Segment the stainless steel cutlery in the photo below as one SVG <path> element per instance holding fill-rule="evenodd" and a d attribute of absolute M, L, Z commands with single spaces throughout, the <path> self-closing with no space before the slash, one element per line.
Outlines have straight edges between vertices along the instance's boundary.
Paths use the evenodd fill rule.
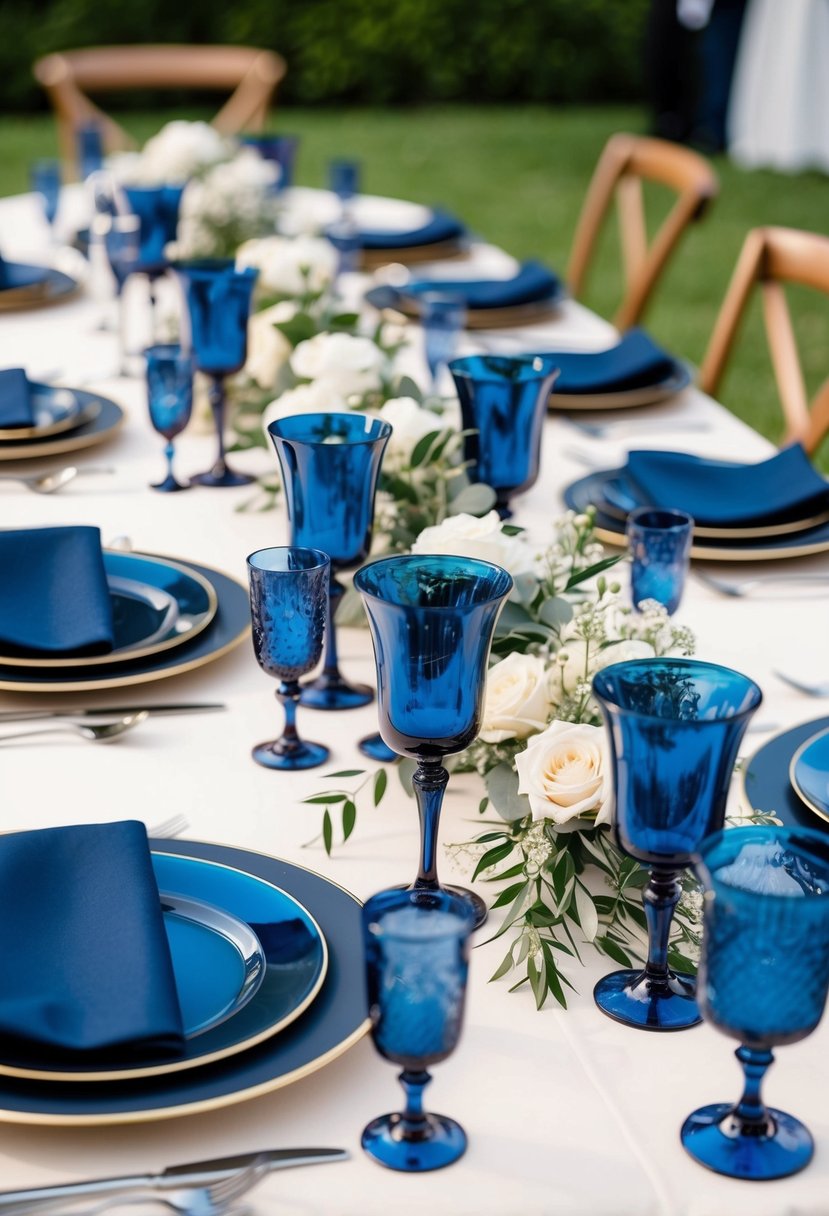
<path fill-rule="evenodd" d="M 24 475 L 20 474 L 0 474 L 0 482 L 15 482 L 36 493 L 46 495 L 56 493 L 78 477 L 93 474 L 110 474 L 115 472 L 114 468 L 68 466 L 63 468 L 39 474 Z"/>
<path fill-rule="evenodd" d="M 33 729 L 0 734 L 0 745 L 41 736 L 68 733 L 90 742 L 103 743 L 112 742 L 146 720 L 149 714 L 145 711 L 125 715 L 100 722 L 79 722 L 68 719 L 55 719 Z"/>
<path fill-rule="evenodd" d="M 829 572 L 802 572 L 792 571 L 756 576 L 747 579 L 731 580 L 712 575 L 695 567 L 693 573 L 700 582 L 724 595 L 735 598 L 744 598 L 754 591 L 773 586 L 784 587 L 794 584 L 818 586 L 822 584 L 829 588 Z"/>
<path fill-rule="evenodd" d="M 225 703 L 171 703 L 167 704 L 133 705 L 129 706 L 75 707 L 52 709 L 13 710 L 0 712 L 0 724 L 40 720 L 56 720 L 54 721 L 97 719 L 108 721 L 127 715 L 141 713 L 154 716 L 161 715 L 172 715 L 218 711 L 226 708 Z"/>

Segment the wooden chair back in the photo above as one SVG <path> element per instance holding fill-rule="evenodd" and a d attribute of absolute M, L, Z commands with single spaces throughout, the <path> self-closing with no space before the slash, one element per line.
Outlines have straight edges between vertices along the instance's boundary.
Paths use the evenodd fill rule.
<path fill-rule="evenodd" d="M 599 234 L 614 196 L 617 202 L 624 278 L 624 295 L 613 321 L 623 331 L 638 322 L 659 279 L 682 235 L 690 223 L 701 218 L 718 192 L 718 180 L 711 165 L 697 153 L 663 140 L 620 133 L 611 137 L 601 155 L 589 187 L 575 233 L 568 271 L 568 282 L 575 297 L 581 293 Z M 676 192 L 677 199 L 652 240 L 648 239 L 642 185 L 644 181 L 659 183 Z"/>
<path fill-rule="evenodd" d="M 785 421 L 784 442 L 801 441 L 809 453 L 815 451 L 829 430 L 829 377 L 809 402 L 785 291 L 785 283 L 799 284 L 829 294 L 829 237 L 803 231 L 779 227 L 752 229 L 746 237 L 704 357 L 699 376 L 699 386 L 712 396 L 718 388 L 747 305 L 756 284 L 760 288 L 767 341 Z"/>
<path fill-rule="evenodd" d="M 239 46 L 142 45 L 89 48 L 46 55 L 33 64 L 34 76 L 47 92 L 57 118 L 62 159 L 68 166 L 76 163 L 75 134 L 79 126 L 93 121 L 101 125 L 107 150 L 112 151 L 135 146 L 129 134 L 91 101 L 87 93 L 162 87 L 226 90 L 232 94 L 212 121 L 222 134 L 233 135 L 244 129 L 260 130 L 266 119 L 271 95 L 287 69 L 284 60 L 275 52 Z"/>

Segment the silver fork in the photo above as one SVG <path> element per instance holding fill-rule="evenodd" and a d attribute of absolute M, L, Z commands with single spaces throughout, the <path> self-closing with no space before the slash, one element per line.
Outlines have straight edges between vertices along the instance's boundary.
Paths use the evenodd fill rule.
<path fill-rule="evenodd" d="M 31 730 L 14 732 L 0 735 L 0 744 L 11 743 L 15 741 L 59 733 L 70 733 L 88 741 L 104 743 L 112 742 L 147 719 L 149 715 L 146 711 L 133 713 L 99 724 L 89 724 L 67 720 L 54 722 L 46 726 Z"/>
<path fill-rule="evenodd" d="M 114 468 L 82 467 L 68 466 L 61 469 L 40 474 L 26 475 L 6 474 L 0 475 L 0 482 L 15 482 L 23 485 L 28 489 L 36 493 L 46 495 L 58 492 L 77 477 L 91 474 L 114 473 Z"/>
<path fill-rule="evenodd" d="M 829 573 L 807 572 L 789 572 L 782 574 L 759 575 L 752 578 L 734 581 L 712 575 L 695 568 L 693 573 L 705 585 L 727 596 L 741 598 L 750 595 L 752 591 L 767 585 L 783 585 L 791 583 L 812 584 L 829 584 Z"/>
<path fill-rule="evenodd" d="M 653 419 L 649 417 L 637 419 L 617 419 L 602 423 L 589 422 L 575 418 L 571 415 L 564 415 L 569 425 L 583 434 L 596 438 L 612 437 L 617 435 L 622 436 L 627 433 L 634 435 L 641 433 L 660 433 L 664 431 L 675 431 L 690 432 L 710 430 L 710 423 L 700 420 L 673 418 Z"/>
<path fill-rule="evenodd" d="M 779 671 L 775 670 L 773 674 L 784 683 L 807 695 L 818 697 L 825 697 L 829 696 L 829 681 L 812 683 L 803 681 Z"/>
<path fill-rule="evenodd" d="M 182 814 L 175 814 L 155 825 L 147 825 L 147 835 L 152 838 L 165 839 L 175 838 L 188 829 L 190 825 L 189 820 Z"/>

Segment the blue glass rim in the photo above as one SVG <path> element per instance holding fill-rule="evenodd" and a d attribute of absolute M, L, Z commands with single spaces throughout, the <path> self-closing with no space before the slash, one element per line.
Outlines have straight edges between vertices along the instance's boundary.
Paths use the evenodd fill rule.
<path fill-rule="evenodd" d="M 237 270 L 235 258 L 202 258 L 198 259 L 173 261 L 169 263 L 170 269 L 185 276 L 207 280 L 222 276 L 235 276 L 242 279 L 252 280 L 258 276 L 259 270 L 253 267 L 247 267 Z"/>
<path fill-rule="evenodd" d="M 453 611 L 474 610 L 506 596 L 514 585 L 513 577 L 502 567 L 483 560 L 448 554 L 411 554 L 407 555 L 394 555 L 369 562 L 358 570 L 354 576 L 353 585 L 363 595 L 378 602 L 416 610 Z M 463 573 L 476 577 L 489 576 L 494 582 L 488 593 L 471 604 L 446 606 L 409 604 L 389 599 L 365 584 L 374 572 L 394 568 L 400 569 L 427 570 L 432 566 L 432 571 L 436 577 L 448 577 L 438 566 L 448 560 L 463 563 Z"/>
<path fill-rule="evenodd" d="M 725 842 L 733 846 L 722 859 L 723 862 L 734 860 L 744 844 L 753 843 L 776 842 L 789 847 L 797 847 L 798 851 L 816 864 L 822 866 L 829 874 L 829 838 L 826 833 L 803 827 L 753 824 L 737 827 L 720 829 L 703 840 L 694 854 L 693 866 L 704 881 L 707 893 L 715 893 L 719 885 L 728 888 L 728 897 L 750 904 L 772 900 L 783 901 L 797 899 L 802 904 L 803 893 L 799 891 L 796 897 L 782 891 L 762 892 L 751 891 L 734 884 L 718 884 L 709 862 Z"/>
<path fill-rule="evenodd" d="M 126 191 L 149 198 L 154 196 L 160 198 L 168 191 L 181 189 L 183 191 L 188 183 L 186 177 L 175 181 L 167 181 L 162 185 L 147 185 L 128 183 L 122 188 Z"/>
<path fill-rule="evenodd" d="M 525 354 L 495 355 L 486 355 L 470 355 L 451 360 L 447 365 L 453 376 L 460 376 L 475 383 L 491 383 L 495 384 L 514 383 L 532 383 L 536 378 L 539 382 L 560 370 L 554 358 L 541 355 Z M 537 373 L 537 377 L 527 377 L 521 381 L 512 381 L 509 377 L 486 365 L 497 363 L 527 368 Z"/>
<path fill-rule="evenodd" d="M 180 344 L 181 343 L 156 343 L 144 348 L 142 353 L 146 359 L 159 360 L 163 359 L 180 360 L 186 359 L 194 365 L 194 357 L 191 349 Z"/>
<path fill-rule="evenodd" d="M 384 939 L 412 942 L 427 943 L 449 938 L 465 940 L 474 932 L 476 916 L 475 909 L 470 901 L 445 889 L 429 890 L 420 890 L 409 888 L 393 888 L 379 892 L 367 900 L 363 908 L 363 922 L 366 930 L 377 940 Z M 431 927 L 424 920 L 429 932 L 388 930 L 383 927 L 383 918 L 390 913 L 413 906 L 428 913 L 435 912 L 439 915 Z M 449 914 L 454 918 L 461 918 L 462 926 L 447 925 L 441 914 Z"/>
<path fill-rule="evenodd" d="M 759 707 L 763 699 L 762 691 L 755 681 L 742 673 L 722 665 L 699 660 L 668 657 L 628 660 L 609 665 L 594 675 L 592 685 L 593 691 L 600 699 L 613 707 L 618 714 L 661 723 L 672 722 L 679 724 L 684 720 L 667 718 L 660 715 L 648 713 L 621 705 L 606 686 L 609 679 L 625 670 L 630 671 L 669 666 L 690 676 L 717 673 L 732 679 L 744 681 L 747 693 L 753 691 L 754 695 L 747 704 L 740 709 L 715 718 L 702 718 L 685 721 L 686 725 L 696 727 L 716 726 L 726 722 L 738 721 L 749 716 Z"/>
<path fill-rule="evenodd" d="M 266 547 L 252 552 L 246 559 L 248 568 L 266 573 L 279 574 L 307 573 L 330 567 L 330 556 L 321 550 L 307 547 L 286 545 Z M 289 554 L 293 554 L 301 561 L 308 559 L 308 565 L 300 565 L 292 569 L 287 564 L 283 566 L 275 566 L 262 564 L 267 555 L 278 555 L 287 562 Z"/>
<path fill-rule="evenodd" d="M 267 429 L 272 438 L 292 442 L 296 442 L 313 447 L 326 447 L 347 446 L 361 444 L 375 444 L 378 440 L 389 439 L 392 433 L 392 426 L 386 421 L 356 411 L 348 413 L 338 412 L 297 414 L 287 415 L 270 423 Z M 349 425 L 359 419 L 368 425 L 362 434 L 336 436 L 339 441 L 335 446 L 329 442 L 330 436 L 319 438 L 314 434 L 324 427 L 326 420 L 347 420 Z M 296 425 L 281 429 L 290 423 Z M 308 433 L 301 433 L 306 426 Z"/>
<path fill-rule="evenodd" d="M 687 529 L 692 530 L 695 522 L 691 515 L 679 509 L 641 506 L 636 508 L 627 515 L 626 525 L 628 529 L 635 527 L 644 531 L 654 531 L 662 534 L 672 532 L 680 533 Z"/>

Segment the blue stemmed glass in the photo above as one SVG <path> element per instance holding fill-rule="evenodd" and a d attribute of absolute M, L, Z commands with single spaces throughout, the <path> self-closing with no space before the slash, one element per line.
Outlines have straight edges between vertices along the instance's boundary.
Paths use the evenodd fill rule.
<path fill-rule="evenodd" d="M 406 1096 L 405 1111 L 376 1118 L 365 1127 L 360 1143 L 368 1155 L 389 1168 L 407 1172 L 424 1172 L 453 1164 L 464 1152 L 468 1143 L 462 1127 L 452 1119 L 423 1111 L 422 1094 L 431 1077 L 426 1069 L 448 1057 L 457 1045 L 462 1023 L 469 958 L 469 937 L 474 928 L 474 915 L 468 902 L 445 891 L 417 892 L 400 889 L 382 892 L 368 900 L 363 910 L 368 996 L 374 1044 L 381 1056 L 402 1067 L 399 1078 Z"/>
<path fill-rule="evenodd" d="M 343 204 L 350 202 L 359 192 L 360 186 L 360 161 L 338 158 L 331 161 L 329 165 L 329 181 L 331 190 Z"/>
<path fill-rule="evenodd" d="M 644 507 L 632 511 L 627 519 L 626 532 L 631 558 L 631 595 L 634 608 L 646 600 L 655 600 L 664 606 L 669 614 L 675 613 L 681 600 L 689 564 L 694 522 L 691 516 L 683 511 Z"/>
<path fill-rule="evenodd" d="M 103 166 L 103 135 L 100 125 L 96 123 L 87 123 L 77 128 L 76 133 L 76 147 L 80 180 L 85 181 L 94 173 L 100 171 Z"/>
<path fill-rule="evenodd" d="M 45 217 L 50 229 L 50 234 L 54 237 L 54 224 L 58 209 L 60 195 L 62 174 L 60 161 L 53 159 L 39 159 L 32 165 L 30 177 L 32 190 L 40 195 Z"/>
<path fill-rule="evenodd" d="M 496 491 L 496 506 L 502 519 L 511 517 L 510 498 L 532 486 L 538 477 L 542 431 L 549 395 L 558 371 L 553 360 L 539 356 L 490 356 L 476 355 L 453 360 L 448 364 L 459 394 L 464 430 L 470 432 L 464 438 L 464 458 L 471 463 L 470 476 L 489 485 Z"/>
<path fill-rule="evenodd" d="M 730 780 L 739 745 L 751 717 L 763 699 L 759 686 L 743 675 L 728 668 L 694 660 L 664 658 L 638 660 L 611 665 L 593 676 L 593 688 L 608 727 L 615 787 L 614 833 L 621 851 L 650 868 L 650 878 L 642 896 L 648 929 L 648 957 L 643 971 L 621 970 L 604 977 L 594 988 L 594 998 L 601 1011 L 628 1026 L 655 1031 L 680 1030 L 700 1022 L 693 976 L 672 971 L 667 964 L 672 915 L 681 893 L 680 872 L 690 864 L 703 838 L 722 826 Z"/>
<path fill-rule="evenodd" d="M 323 671 L 318 678 L 302 687 L 302 703 L 317 709 L 342 710 L 369 704 L 374 695 L 370 687 L 348 683 L 339 672 L 334 621 L 337 606 L 344 592 L 334 573 L 358 567 L 368 555 L 373 527 L 375 493 L 384 451 L 392 430 L 389 424 L 360 414 L 331 414 L 291 415 L 271 423 L 268 428 L 279 460 L 293 545 L 319 545 L 330 555 L 329 622 Z"/>
<path fill-rule="evenodd" d="M 792 1175 L 809 1163 L 815 1150 L 811 1134 L 800 1121 L 785 1112 L 764 1106 L 760 1094 L 763 1077 L 773 1060 L 772 1047 L 802 1040 L 815 1029 L 823 1013 L 829 986 L 829 838 L 808 829 L 752 826 L 717 833 L 701 844 L 698 868 L 706 886 L 703 943 L 698 991 L 700 1006 L 706 1020 L 742 1044 L 735 1053 L 746 1076 L 740 1102 L 709 1105 L 693 1112 L 682 1126 L 681 1141 L 692 1157 L 716 1172 L 739 1178 L 766 1180 Z"/>
<path fill-rule="evenodd" d="M 137 268 L 140 246 L 140 226 L 138 218 L 132 215 L 113 215 L 108 220 L 104 237 L 104 245 L 115 282 L 118 312 L 118 332 L 120 365 L 119 374 L 127 377 L 130 373 L 127 363 L 126 315 L 124 301 L 124 289 L 128 278 Z"/>
<path fill-rule="evenodd" d="M 253 148 L 265 160 L 271 161 L 279 167 L 280 175 L 275 187 L 279 194 L 293 185 L 295 161 L 299 142 L 299 136 L 267 134 L 264 135 L 247 135 L 242 137 L 242 143 Z"/>
<path fill-rule="evenodd" d="M 225 406 L 224 377 L 242 369 L 247 355 L 247 328 L 257 271 L 251 267 L 237 272 L 233 259 L 204 259 L 174 264 L 174 269 L 184 289 L 189 319 L 190 340 L 197 368 L 211 379 L 209 394 L 218 436 L 217 460 L 209 471 L 191 478 L 192 483 L 212 487 L 234 487 L 250 483 L 255 478 L 231 470 L 225 458 L 224 426 Z"/>
<path fill-rule="evenodd" d="M 188 425 L 192 409 L 194 365 L 192 354 L 177 344 L 160 344 L 145 350 L 149 413 L 153 428 L 167 439 L 165 450 L 168 468 L 165 480 L 150 487 L 161 492 L 183 491 L 189 487 L 177 481 L 173 473 L 174 439 Z"/>
<path fill-rule="evenodd" d="M 155 331 L 155 314 L 156 308 L 155 281 L 167 271 L 169 263 L 165 255 L 165 247 L 176 239 L 180 204 L 185 185 L 125 186 L 123 192 L 132 213 L 138 216 L 140 224 L 140 246 L 137 272 L 147 275 L 153 328 Z"/>
<path fill-rule="evenodd" d="M 433 391 L 437 391 L 440 372 L 455 356 L 458 340 L 466 321 L 466 308 L 462 298 L 450 294 L 426 293 L 420 299 L 420 320 L 424 335 L 424 351 L 431 377 Z"/>
<path fill-rule="evenodd" d="M 437 876 L 437 834 L 442 802 L 449 774 L 441 762 L 444 756 L 464 750 L 479 733 L 490 644 L 500 610 L 514 583 L 508 572 L 490 563 L 455 556 L 415 555 L 385 558 L 365 566 L 355 574 L 354 585 L 364 598 L 377 668 L 379 725 L 382 739 L 395 753 L 418 760 L 413 782 L 421 824 L 420 867 L 412 891 L 443 891 Z M 477 895 L 459 888 L 448 888 L 473 903 L 477 925 L 486 919 L 486 905 Z"/>
<path fill-rule="evenodd" d="M 253 760 L 265 767 L 284 770 L 299 770 L 319 766 L 329 758 L 329 750 L 325 746 L 299 739 L 295 723 L 297 706 L 300 700 L 299 678 L 314 668 L 321 657 L 325 626 L 329 560 L 328 555 L 316 549 L 293 547 L 275 547 L 256 551 L 248 557 L 254 649 L 258 663 L 263 670 L 281 681 L 277 696 L 284 709 L 285 723 L 283 734 L 278 740 L 259 744 L 252 751 Z"/>

